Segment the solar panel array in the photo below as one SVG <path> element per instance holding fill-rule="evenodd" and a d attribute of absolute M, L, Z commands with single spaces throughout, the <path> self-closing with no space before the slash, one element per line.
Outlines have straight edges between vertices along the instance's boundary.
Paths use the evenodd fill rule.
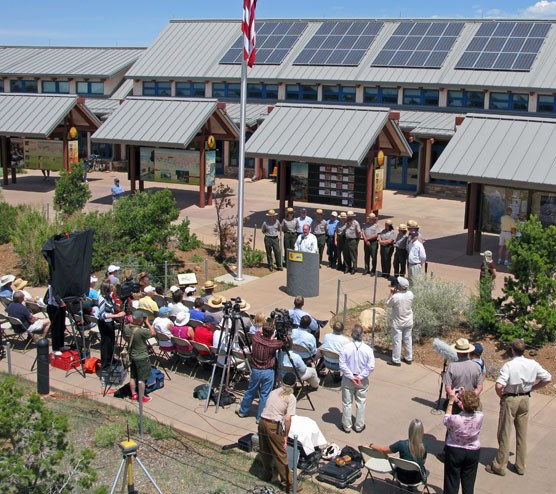
<path fill-rule="evenodd" d="M 490 70 L 530 71 L 542 45 L 550 29 L 551 24 L 538 22 L 489 22 L 482 23 L 475 36 L 471 41 L 455 67 L 457 69 Z"/>
<path fill-rule="evenodd" d="M 384 22 L 372 21 L 330 21 L 323 22 L 317 31 L 294 61 L 294 65 L 354 66 L 358 65 L 382 28 Z"/>
<path fill-rule="evenodd" d="M 389 67 L 424 68 L 440 68 L 458 37 L 464 25 L 462 22 L 401 22 L 372 63 L 372 66 Z"/>
<path fill-rule="evenodd" d="M 305 30 L 308 24 L 307 22 L 276 21 L 272 22 L 267 21 L 257 24 L 256 40 L 256 65 L 280 65 L 286 57 L 294 45 Z M 221 64 L 238 64 L 242 62 L 243 56 L 243 36 L 242 34 L 223 57 L 220 61 Z"/>

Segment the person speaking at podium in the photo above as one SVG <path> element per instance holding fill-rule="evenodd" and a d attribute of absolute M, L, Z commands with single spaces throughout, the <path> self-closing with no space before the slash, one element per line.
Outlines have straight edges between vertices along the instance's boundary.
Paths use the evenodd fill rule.
<path fill-rule="evenodd" d="M 306 224 L 307 225 L 303 225 L 303 233 L 299 235 L 295 243 L 294 248 L 295 251 L 313 253 L 318 253 L 318 245 L 316 236 L 310 232 L 310 226 Z"/>

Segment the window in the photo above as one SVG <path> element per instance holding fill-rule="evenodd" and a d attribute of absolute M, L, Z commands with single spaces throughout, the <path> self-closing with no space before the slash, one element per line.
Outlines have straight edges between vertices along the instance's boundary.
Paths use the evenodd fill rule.
<path fill-rule="evenodd" d="M 10 91 L 13 93 L 38 93 L 38 84 L 36 80 L 11 80 L 10 83 Z"/>
<path fill-rule="evenodd" d="M 4 92 L 4 81 L 2 80 L 0 80 L 0 93 Z"/>
<path fill-rule="evenodd" d="M 69 94 L 69 81 L 42 81 L 42 93 L 50 93 L 65 94 Z"/>
<path fill-rule="evenodd" d="M 286 85 L 286 100 L 309 100 L 316 101 L 318 97 L 318 90 L 316 85 L 302 85 Z"/>
<path fill-rule="evenodd" d="M 454 90 L 448 90 L 447 99 L 447 107 L 468 108 L 484 108 L 484 92 L 476 91 Z"/>
<path fill-rule="evenodd" d="M 363 100 L 365 103 L 378 104 L 398 104 L 398 89 L 391 87 L 364 87 L 364 93 Z"/>
<path fill-rule="evenodd" d="M 556 112 L 556 98 L 551 95 L 538 95 L 537 108 L 537 112 Z"/>
<path fill-rule="evenodd" d="M 171 96 L 171 83 L 168 81 L 144 81 L 143 84 L 143 96 Z"/>
<path fill-rule="evenodd" d="M 226 98 L 239 99 L 240 97 L 241 88 L 239 83 L 213 83 L 212 88 L 212 97 L 222 98 Z"/>
<path fill-rule="evenodd" d="M 247 88 L 247 97 L 253 99 L 267 99 L 278 100 L 278 85 L 274 84 L 256 83 L 248 83 Z"/>
<path fill-rule="evenodd" d="M 77 93 L 85 95 L 104 95 L 104 82 L 77 82 Z"/>
<path fill-rule="evenodd" d="M 204 83 L 200 82 L 175 82 L 175 96 L 180 97 L 205 97 L 205 87 Z"/>
<path fill-rule="evenodd" d="M 332 86 L 324 85 L 323 90 L 322 100 L 325 101 L 352 102 L 356 102 L 356 88 L 353 86 Z"/>
<path fill-rule="evenodd" d="M 490 95 L 490 104 L 489 108 L 492 110 L 511 110 L 528 111 L 529 96 L 527 94 L 507 93 L 500 93 L 492 92 Z"/>
<path fill-rule="evenodd" d="M 403 104 L 406 105 L 431 106 L 438 106 L 439 98 L 439 90 L 421 89 L 403 89 Z"/>

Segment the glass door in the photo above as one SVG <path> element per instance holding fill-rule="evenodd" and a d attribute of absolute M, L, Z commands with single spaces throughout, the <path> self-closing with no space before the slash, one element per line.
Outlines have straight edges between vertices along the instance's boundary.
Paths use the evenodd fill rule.
<path fill-rule="evenodd" d="M 386 185 L 388 189 L 415 191 L 417 190 L 418 176 L 419 150 L 421 146 L 417 143 L 414 142 L 410 144 L 413 152 L 412 158 L 392 156 L 388 157 L 387 172 L 387 180 Z"/>

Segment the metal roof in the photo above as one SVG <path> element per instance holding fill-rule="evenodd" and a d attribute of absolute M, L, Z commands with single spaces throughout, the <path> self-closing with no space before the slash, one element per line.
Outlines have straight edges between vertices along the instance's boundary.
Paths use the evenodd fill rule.
<path fill-rule="evenodd" d="M 246 155 L 253 157 L 266 158 L 349 166 L 359 166 L 386 126 L 390 126 L 390 131 L 397 134 L 399 149 L 395 151 L 406 156 L 411 156 L 412 152 L 398 127 L 389 120 L 389 110 L 382 108 L 296 104 L 281 103 L 277 105 L 246 144 Z"/>
<path fill-rule="evenodd" d="M 110 77 L 125 69 L 135 62 L 144 50 L 143 48 L 112 48 L 86 47 L 28 47 L 0 46 L 0 76 L 61 77 Z"/>
<path fill-rule="evenodd" d="M 0 135 L 42 138 L 47 138 L 70 112 L 78 102 L 78 97 L 69 95 L 48 95 L 0 93 Z"/>
<path fill-rule="evenodd" d="M 488 115 L 468 114 L 453 136 L 431 171 L 431 176 L 435 178 L 473 182 L 485 184 L 541 190 L 556 192 L 556 148 L 554 144 L 556 137 L 556 119 L 540 118 L 526 118 L 496 115 Z"/>
<path fill-rule="evenodd" d="M 212 99 L 162 98 L 130 97 L 125 100 L 99 129 L 93 134 L 92 139 L 97 142 L 114 143 L 148 146 L 157 146 L 179 148 L 186 148 L 203 126 L 215 112 L 220 112 L 228 125 L 226 130 L 233 133 L 237 138 L 238 130 L 223 111 L 218 109 L 217 100 Z"/>
<path fill-rule="evenodd" d="M 257 125 L 261 121 L 265 119 L 268 115 L 268 110 L 270 106 L 275 106 L 272 104 L 246 104 L 246 123 L 247 127 L 252 127 Z M 240 121 L 240 104 L 231 103 L 227 103 L 225 110 L 234 123 L 239 127 Z"/>
<path fill-rule="evenodd" d="M 110 99 L 121 100 L 132 94 L 133 88 L 133 80 L 128 79 L 123 81 L 123 82 L 114 92 L 110 97 Z"/>
<path fill-rule="evenodd" d="M 455 123 L 456 117 L 463 115 L 459 114 L 444 112 L 436 112 L 408 111 L 400 110 L 400 127 L 403 131 L 408 132 L 415 137 L 425 137 L 423 138 L 433 137 L 449 139 L 455 134 Z"/>
<path fill-rule="evenodd" d="M 119 101 L 114 99 L 98 98 L 86 98 L 85 101 L 85 106 L 93 113 L 98 116 L 104 117 L 112 114 L 120 105 Z"/>
<path fill-rule="evenodd" d="M 440 69 L 377 67 L 371 67 L 371 63 L 403 19 L 378 20 L 385 23 L 378 36 L 357 67 L 317 66 L 292 65 L 294 61 L 325 20 L 308 20 L 309 25 L 281 65 L 256 65 L 249 70 L 249 79 L 257 82 L 266 81 L 360 84 L 391 86 L 415 86 L 492 89 L 515 88 L 552 91 L 556 86 L 556 36 L 555 21 L 540 21 L 553 24 L 530 72 L 517 72 L 486 70 L 455 70 L 456 64 L 482 23 L 490 20 L 467 20 L 457 40 Z M 219 61 L 241 34 L 240 22 L 228 20 L 183 20 L 170 22 L 153 43 L 127 73 L 127 77 L 138 79 L 152 79 L 236 81 L 240 80 L 240 65 L 219 64 Z M 439 19 L 427 19 L 426 22 L 446 21 Z"/>

